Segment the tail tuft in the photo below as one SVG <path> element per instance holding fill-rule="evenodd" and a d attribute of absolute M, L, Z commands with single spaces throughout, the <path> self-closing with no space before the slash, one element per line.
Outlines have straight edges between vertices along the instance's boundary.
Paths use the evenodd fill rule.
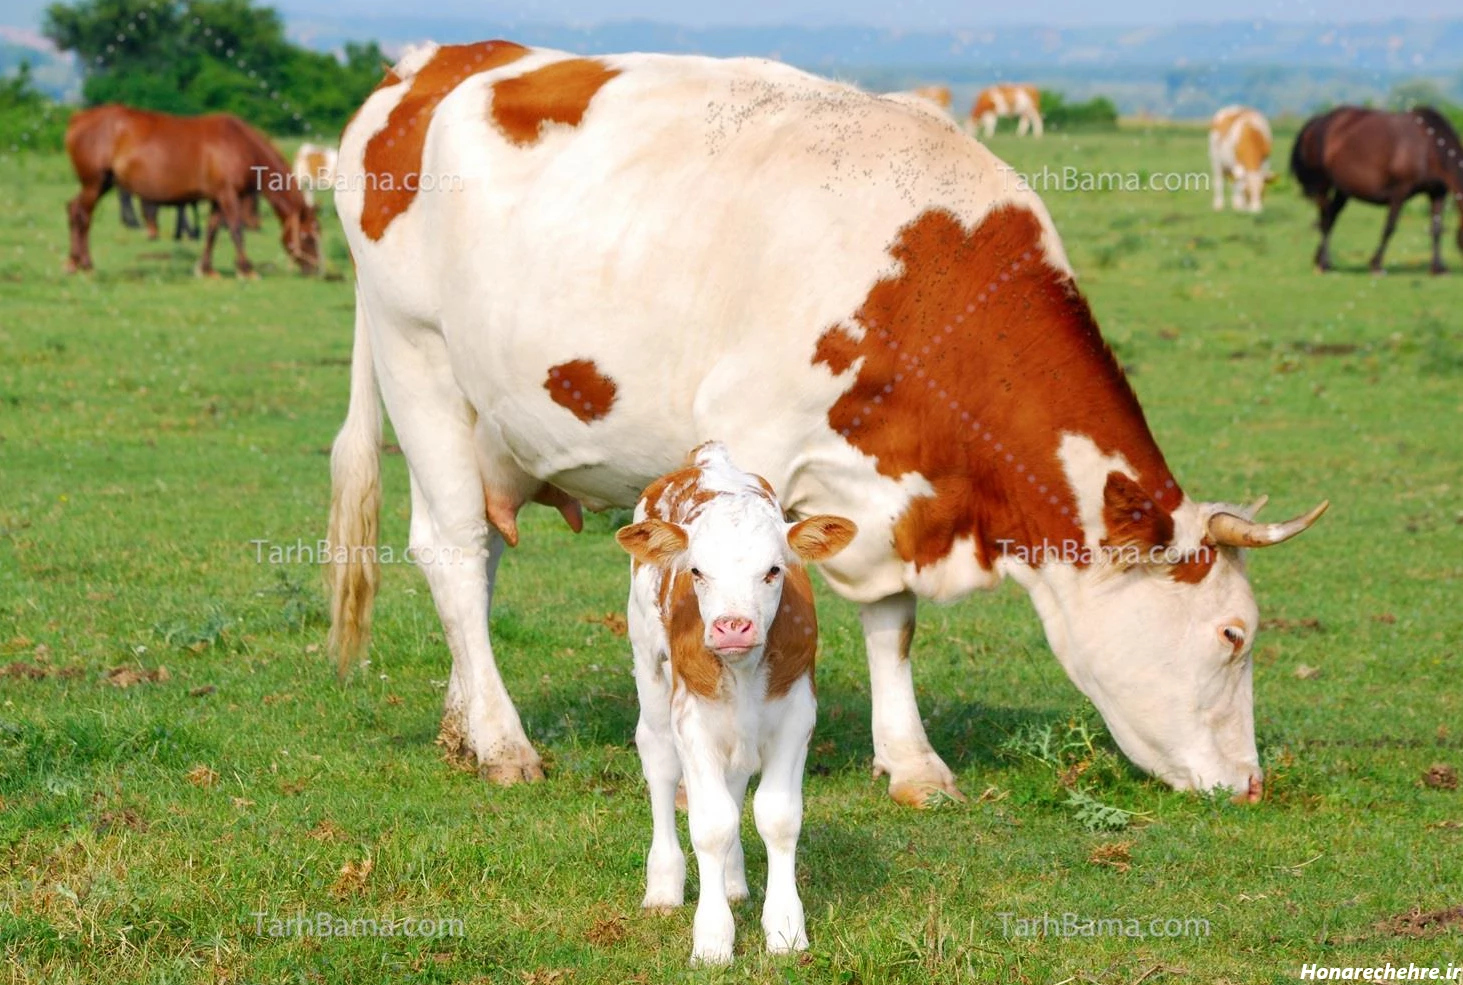
<path fill-rule="evenodd" d="M 326 577 L 331 597 L 331 624 L 328 650 L 335 655 L 338 675 L 343 679 L 364 653 L 369 641 L 372 609 L 380 574 L 377 546 L 379 541 L 381 412 L 364 314 L 358 297 L 355 336 L 352 360 L 350 402 L 346 420 L 334 443 L 331 456 L 332 496 L 327 537 L 328 547 Z"/>

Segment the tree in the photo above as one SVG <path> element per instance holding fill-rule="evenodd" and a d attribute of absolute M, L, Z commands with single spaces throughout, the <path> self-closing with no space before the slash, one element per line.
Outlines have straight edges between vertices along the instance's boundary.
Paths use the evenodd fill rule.
<path fill-rule="evenodd" d="M 44 32 L 60 49 L 77 53 L 84 72 L 83 97 L 88 105 L 111 102 L 176 113 L 230 112 L 267 131 L 282 134 L 335 133 L 380 79 L 383 57 L 377 44 L 347 45 L 343 60 L 291 44 L 277 11 L 244 0 L 83 0 L 74 4 L 54 3 L 45 14 Z"/>

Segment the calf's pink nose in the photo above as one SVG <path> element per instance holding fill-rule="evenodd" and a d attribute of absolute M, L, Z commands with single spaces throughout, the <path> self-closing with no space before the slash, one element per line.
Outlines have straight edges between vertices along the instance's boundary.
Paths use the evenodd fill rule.
<path fill-rule="evenodd" d="M 746 648 L 755 644 L 755 626 L 751 620 L 736 615 L 715 619 L 711 628 L 712 646 L 717 649 Z"/>

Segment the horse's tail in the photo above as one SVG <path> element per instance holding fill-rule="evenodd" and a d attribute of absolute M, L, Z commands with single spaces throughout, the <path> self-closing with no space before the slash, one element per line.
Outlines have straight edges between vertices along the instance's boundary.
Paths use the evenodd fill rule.
<path fill-rule="evenodd" d="M 332 493 L 327 540 L 328 545 L 326 575 L 331 597 L 331 623 L 328 648 L 336 657 L 338 674 L 343 678 L 365 649 L 369 640 L 372 608 L 380 574 L 377 551 L 379 537 L 381 409 L 364 308 L 358 296 L 351 370 L 350 396 L 346 419 L 333 444 L 331 456 Z"/>
<path fill-rule="evenodd" d="M 1331 113 L 1313 117 L 1305 123 L 1296 136 L 1290 158 L 1290 170 L 1306 197 L 1313 198 L 1325 193 L 1331 185 L 1323 164 L 1323 150 L 1326 129 Z"/>

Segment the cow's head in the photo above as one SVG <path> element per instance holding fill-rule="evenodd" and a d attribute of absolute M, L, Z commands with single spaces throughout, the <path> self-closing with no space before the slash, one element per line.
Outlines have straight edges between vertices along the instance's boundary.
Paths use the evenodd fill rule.
<path fill-rule="evenodd" d="M 315 206 L 303 206 L 300 210 L 284 218 L 281 241 L 286 251 L 297 264 L 302 273 L 312 274 L 321 269 L 321 230 Z"/>
<path fill-rule="evenodd" d="M 771 498 L 754 494 L 719 495 L 687 526 L 651 518 L 618 530 L 617 541 L 640 563 L 658 566 L 668 573 L 677 570 L 690 572 L 704 629 L 704 646 L 726 659 L 737 660 L 761 648 L 777 612 L 787 565 L 825 561 L 840 552 L 857 533 L 851 520 L 823 514 L 787 524 Z"/>
<path fill-rule="evenodd" d="M 1154 505 L 1126 475 L 1113 471 L 1102 494 L 1106 534 L 1094 545 L 1089 564 L 1012 565 L 1009 571 L 1029 589 L 1054 650 L 1070 678 L 1097 707 L 1119 747 L 1137 765 L 1179 789 L 1227 789 L 1252 802 L 1262 797 L 1263 783 L 1254 734 L 1251 651 L 1260 620 L 1240 550 L 1279 544 L 1308 528 L 1325 510 L 1328 503 L 1285 523 L 1258 523 L 1252 518 L 1264 500 L 1250 508 L 1185 501 L 1170 513 Z"/>

